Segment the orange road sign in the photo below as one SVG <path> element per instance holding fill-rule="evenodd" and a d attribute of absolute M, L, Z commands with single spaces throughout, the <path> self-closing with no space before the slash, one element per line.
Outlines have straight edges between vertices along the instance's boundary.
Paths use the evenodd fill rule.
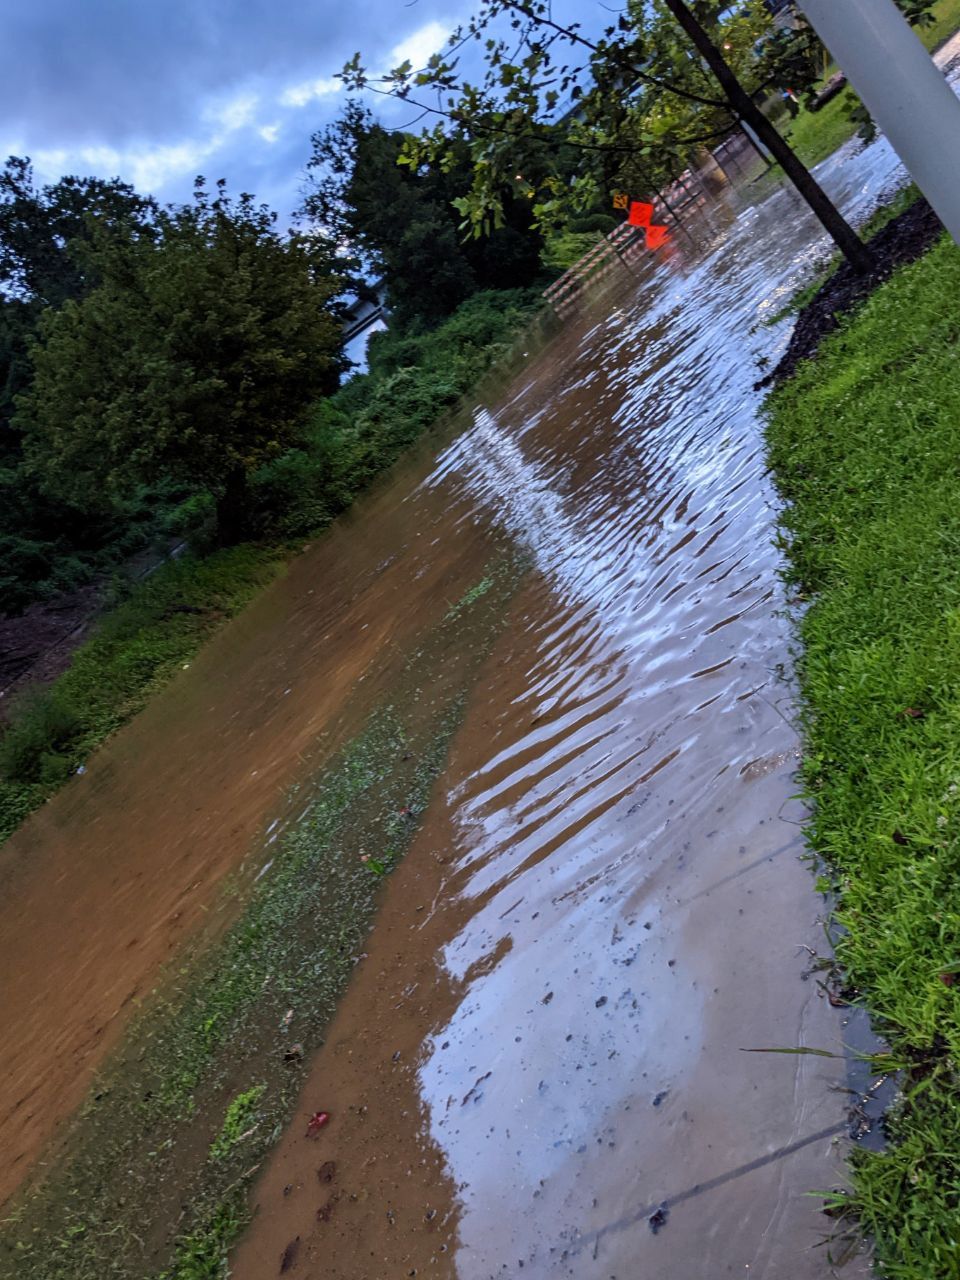
<path fill-rule="evenodd" d="M 628 223 L 633 226 L 640 227 L 650 227 L 654 210 L 653 205 L 645 202 L 634 201 L 629 205 Z"/>

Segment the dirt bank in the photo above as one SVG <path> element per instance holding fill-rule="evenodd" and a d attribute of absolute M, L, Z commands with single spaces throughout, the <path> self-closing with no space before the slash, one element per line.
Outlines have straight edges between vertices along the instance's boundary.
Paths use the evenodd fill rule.
<path fill-rule="evenodd" d="M 96 586 L 88 586 L 60 596 L 50 602 L 36 603 L 16 617 L 0 617 L 0 727 L 5 722 L 13 696 L 27 684 L 47 684 L 67 669 L 74 652 L 87 636 L 102 607 L 104 588 Z"/>

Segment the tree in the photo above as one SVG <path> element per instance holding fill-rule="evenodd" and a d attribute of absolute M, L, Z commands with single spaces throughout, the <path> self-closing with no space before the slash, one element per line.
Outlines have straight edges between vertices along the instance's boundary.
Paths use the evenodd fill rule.
<path fill-rule="evenodd" d="M 44 187 L 37 186 L 29 158 L 10 156 L 0 173 L 0 434 L 9 452 L 11 436 L 4 428 L 12 414 L 14 397 L 24 388 L 29 369 L 28 343 L 44 308 L 61 306 L 67 299 L 80 299 L 99 283 L 90 252 L 92 246 L 133 237 L 151 237 L 155 230 L 156 203 L 119 180 L 69 176 Z"/>
<path fill-rule="evenodd" d="M 350 101 L 336 122 L 313 136 L 308 185 L 301 211 L 327 234 L 362 257 L 369 268 L 384 278 L 391 312 L 401 326 L 415 320 L 431 325 L 450 314 L 475 289 L 518 286 L 531 282 L 539 269 L 540 233 L 533 229 L 529 201 L 516 199 L 508 190 L 503 193 L 504 225 L 487 243 L 463 242 L 454 202 L 469 191 L 472 181 L 470 149 L 463 140 L 450 136 L 443 165 L 413 166 L 402 163 L 410 139 L 402 131 L 391 132 L 376 122 L 365 106 Z"/>
<path fill-rule="evenodd" d="M 90 560 L 105 543 L 123 539 L 123 515 L 116 511 L 94 516 L 85 498 L 75 507 L 41 492 L 36 478 L 24 467 L 21 436 L 12 423 L 17 397 L 26 391 L 33 373 L 29 349 L 44 311 L 85 296 L 100 283 L 92 255 L 96 246 L 154 234 L 155 204 L 120 181 L 68 176 L 44 187 L 37 184 L 28 158 L 10 157 L 0 171 L 0 563 L 0 610 L 7 611 L 29 604 L 44 583 L 65 588 L 85 580 Z"/>
<path fill-rule="evenodd" d="M 859 238 L 788 144 L 742 86 L 720 50 L 684 0 L 662 0 L 711 70 L 737 118 L 754 131 L 773 156 L 852 266 L 858 271 L 868 273 L 873 265 L 873 255 Z"/>
<path fill-rule="evenodd" d="M 213 198 L 199 179 L 193 204 L 157 214 L 157 236 L 102 247 L 94 261 L 101 283 L 84 297 L 44 313 L 32 351 L 33 381 L 17 402 L 16 426 L 23 432 L 27 462 L 46 492 L 67 502 L 96 497 L 106 505 L 138 483 L 166 476 L 185 479 L 216 496 L 220 542 L 233 543 L 244 533 L 248 476 L 256 467 L 290 445 L 312 401 L 336 387 L 342 367 L 341 325 L 330 304 L 340 285 L 330 271 L 330 249 L 320 237 L 280 236 L 271 213 L 246 194 L 232 202 L 221 183 Z"/>
<path fill-rule="evenodd" d="M 10 156 L 0 174 L 0 289 L 4 294 L 44 306 L 59 306 L 69 298 L 80 298 L 98 283 L 87 248 L 111 239 L 153 236 L 157 207 L 152 198 L 139 196 L 131 186 L 117 179 L 66 176 L 54 184 L 38 188 L 29 159 Z"/>
<path fill-rule="evenodd" d="M 872 256 L 750 97 L 710 33 L 769 23 L 757 0 L 698 0 L 694 9 L 683 0 L 651 0 L 660 23 L 644 23 L 645 4 L 636 0 L 599 39 L 588 39 L 576 23 L 566 26 L 553 21 L 548 0 L 485 0 L 474 19 L 452 36 L 447 52 L 434 55 L 422 70 L 405 63 L 377 83 L 366 73 L 358 54 L 342 71 L 347 85 L 355 89 L 372 88 L 393 94 L 441 117 L 441 122 L 406 145 L 406 160 L 413 166 L 442 164 L 451 125 L 469 140 L 474 163 L 474 181 L 469 195 L 458 202 L 466 227 L 482 235 L 502 217 L 502 188 L 523 182 L 523 159 L 533 146 L 556 145 L 557 117 L 566 94 L 576 109 L 568 114 L 565 141 L 587 152 L 644 155 L 665 144 L 662 130 L 645 127 L 653 107 L 667 94 L 715 114 L 726 132 L 739 120 L 751 126 L 769 148 L 844 253 L 860 271 L 870 268 Z M 535 197 L 585 204 L 596 196 L 596 183 L 587 164 L 583 175 L 563 192 L 555 180 Z M 464 80 L 457 71 L 460 49 L 471 40 L 485 40 L 486 74 L 478 86 Z M 704 137 L 671 138 L 671 145 L 694 145 Z M 497 34 L 506 19 L 513 35 Z M 658 35 L 668 37 L 666 45 L 653 43 Z M 737 42 L 722 40 L 737 54 Z M 711 76 L 704 87 L 704 63 Z"/>

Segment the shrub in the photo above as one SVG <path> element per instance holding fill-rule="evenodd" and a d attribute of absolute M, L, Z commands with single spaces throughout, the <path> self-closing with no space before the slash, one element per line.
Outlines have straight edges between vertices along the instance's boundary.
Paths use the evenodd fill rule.
<path fill-rule="evenodd" d="M 600 237 L 597 232 L 574 233 L 569 231 L 550 239 L 544 248 L 543 257 L 545 265 L 560 273 L 571 267 L 597 243 Z"/>
<path fill-rule="evenodd" d="M 568 231 L 575 234 L 580 233 L 599 232 L 605 236 L 614 230 L 619 224 L 617 219 L 607 213 L 595 213 L 572 219 L 568 226 Z"/>
<path fill-rule="evenodd" d="M 444 323 L 432 329 L 387 330 L 372 336 L 368 353 L 369 373 L 353 378 L 332 397 L 316 405 L 299 445 L 259 469 L 253 479 L 253 526 L 260 534 L 290 538 L 303 537 L 324 526 L 344 509 L 424 431 L 456 403 L 501 354 L 523 320 L 539 306 L 539 295 L 531 289 L 476 292 Z"/>
<path fill-rule="evenodd" d="M 80 715 L 61 690 L 55 686 L 45 691 L 26 694 L 13 708 L 10 725 L 0 740 L 0 776 L 11 782 L 55 782 L 65 777 L 70 770 L 72 762 L 65 753 L 80 728 Z"/>

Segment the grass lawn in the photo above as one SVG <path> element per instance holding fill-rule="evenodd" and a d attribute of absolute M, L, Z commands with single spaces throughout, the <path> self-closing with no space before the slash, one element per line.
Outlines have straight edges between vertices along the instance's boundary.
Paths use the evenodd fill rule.
<path fill-rule="evenodd" d="M 848 118 L 849 103 L 847 94 L 845 90 L 828 103 L 818 112 L 813 113 L 803 109 L 796 120 L 789 122 L 788 140 L 796 153 L 805 165 L 812 167 L 821 162 L 854 134 L 858 125 Z"/>
<path fill-rule="evenodd" d="M 857 125 L 848 119 L 849 103 L 848 94 L 844 91 L 816 113 L 802 111 L 799 117 L 790 123 L 789 139 L 796 153 L 809 168 L 823 160 L 855 133 Z M 933 10 L 934 21 L 931 25 L 918 29 L 918 34 L 927 48 L 933 50 L 960 27 L 960 0 L 939 0 Z M 836 67 L 831 67 L 828 74 L 832 74 Z"/>
<path fill-rule="evenodd" d="M 813 812 L 808 836 L 829 868 L 820 886 L 837 894 L 838 959 L 890 1046 L 889 1065 L 902 1067 L 902 1093 L 888 1118 L 889 1146 L 883 1153 L 855 1152 L 853 1207 L 876 1241 L 880 1274 L 892 1280 L 934 1280 L 960 1276 L 960 670 L 960 251 L 944 238 L 925 258 L 904 269 L 878 291 L 767 404 L 770 461 L 786 506 L 782 523 L 790 588 L 809 604 L 798 621 L 805 756 L 802 779 Z"/>
<path fill-rule="evenodd" d="M 920 31 L 921 38 L 928 49 L 934 49 L 960 28 L 960 0 L 939 0 L 933 10 L 934 22 Z"/>

